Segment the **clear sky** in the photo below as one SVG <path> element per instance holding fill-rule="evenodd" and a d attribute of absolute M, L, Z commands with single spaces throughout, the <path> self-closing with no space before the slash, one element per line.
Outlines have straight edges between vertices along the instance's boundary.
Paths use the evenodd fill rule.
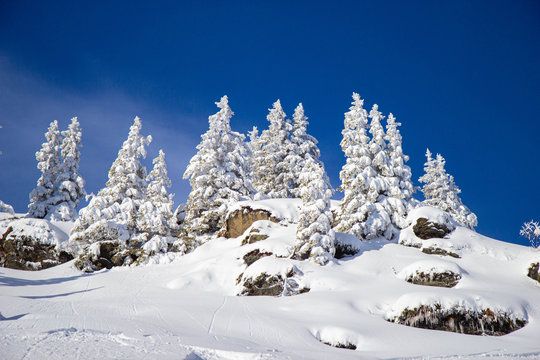
<path fill-rule="evenodd" d="M 190 184 L 181 177 L 208 123 L 208 116 L 217 111 L 214 102 L 227 93 L 235 115 L 230 122 L 234 130 L 246 133 L 254 125 L 265 129 L 267 110 L 279 97 L 288 116 L 301 101 L 311 124 L 307 130 L 319 140 L 322 156 L 333 185 L 339 186 L 339 171 L 345 160 L 339 146 L 344 114 L 349 108 L 353 90 L 364 98 L 369 109 L 375 102 L 386 116 L 391 111 L 403 125 L 404 152 L 409 155 L 415 182 L 422 174 L 426 148 L 447 158 L 447 171 L 454 176 L 465 204 L 479 216 L 478 232 L 506 241 L 527 244 L 518 234 L 522 222 L 535 218 L 540 221 L 540 122 L 540 1 L 276 1 L 173 1 L 169 2 L 53 1 L 0 1 L 0 126 L 0 199 L 13 205 L 18 212 L 26 211 L 28 196 L 40 174 L 34 156 L 44 140 L 43 135 L 51 121 L 57 119 L 61 128 L 66 128 L 71 117 L 78 116 L 84 132 L 80 174 L 87 180 L 87 192 L 96 192 L 106 183 L 108 170 L 126 136 L 135 115 L 142 117 L 144 133 L 154 136 L 146 163 L 149 168 L 160 147 L 165 151 L 176 203 L 185 202 Z"/>

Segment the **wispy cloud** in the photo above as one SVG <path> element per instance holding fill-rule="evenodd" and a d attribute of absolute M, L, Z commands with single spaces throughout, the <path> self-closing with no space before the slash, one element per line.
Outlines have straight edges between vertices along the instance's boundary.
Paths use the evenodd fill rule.
<path fill-rule="evenodd" d="M 83 147 L 81 151 L 80 171 L 87 183 L 87 192 L 97 192 L 106 183 L 108 171 L 126 137 L 135 116 L 141 117 L 143 124 L 143 133 L 152 135 L 153 141 L 148 150 L 148 157 L 144 162 L 150 172 L 152 158 L 156 156 L 159 148 L 165 151 L 170 176 L 173 182 L 172 192 L 176 193 L 176 203 L 183 202 L 189 191 L 189 183 L 180 179 L 191 156 L 195 153 L 200 134 L 193 133 L 189 126 L 183 126 L 195 120 L 186 115 L 165 113 L 149 104 L 134 100 L 121 91 L 108 90 L 98 94 L 75 93 L 60 89 L 42 80 L 24 73 L 9 65 L 7 59 L 0 56 L 0 123 L 3 127 L 0 131 L 0 149 L 3 153 L 0 157 L 0 199 L 13 205 L 17 211 L 25 212 L 28 201 L 28 194 L 33 188 L 40 173 L 36 167 L 35 152 L 39 150 L 44 140 L 44 135 L 51 121 L 58 120 L 61 128 L 66 128 L 72 117 L 78 116 L 83 132 Z M 196 120 L 205 121 L 204 117 Z"/>

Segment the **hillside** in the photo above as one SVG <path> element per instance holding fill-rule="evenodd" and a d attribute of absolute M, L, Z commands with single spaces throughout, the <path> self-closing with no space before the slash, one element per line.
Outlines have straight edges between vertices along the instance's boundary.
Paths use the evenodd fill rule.
<path fill-rule="evenodd" d="M 410 226 L 401 232 L 400 241 L 374 240 L 361 242 L 346 234 L 337 233 L 339 243 L 357 251 L 355 255 L 334 259 L 325 266 L 288 258 L 295 239 L 298 199 L 259 201 L 239 204 L 236 208 L 248 207 L 269 211 L 275 219 L 255 221 L 242 235 L 232 238 L 214 237 L 187 255 L 169 253 L 152 256 L 146 265 L 116 267 L 85 274 L 75 268 L 72 261 L 44 270 L 31 272 L 4 268 L 0 269 L 0 344 L 5 359 L 125 358 L 136 359 L 315 359 L 416 358 L 472 359 L 489 358 L 539 358 L 540 308 L 540 283 L 526 276 L 530 265 L 540 260 L 540 251 L 491 239 L 457 225 L 433 208 L 419 208 L 409 215 Z M 413 229 L 420 217 L 446 226 L 452 231 L 441 238 L 419 239 Z M 422 327 L 444 328 L 449 332 L 403 325 L 399 322 Z M 61 229 L 55 227 L 57 241 L 64 242 Z M 262 293 L 276 296 L 238 296 Z"/>

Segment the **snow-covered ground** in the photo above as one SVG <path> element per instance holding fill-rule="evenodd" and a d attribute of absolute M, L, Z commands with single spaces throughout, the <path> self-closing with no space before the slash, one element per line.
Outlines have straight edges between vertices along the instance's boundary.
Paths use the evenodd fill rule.
<path fill-rule="evenodd" d="M 419 249 L 381 240 L 362 243 L 360 254 L 321 266 L 305 261 L 297 261 L 281 258 L 264 258 L 247 269 L 242 257 L 251 250 L 259 249 L 283 256 L 294 242 L 295 224 L 276 224 L 266 221 L 259 224 L 260 231 L 269 235 L 268 239 L 251 244 L 241 245 L 243 237 L 213 239 L 185 256 L 163 255 L 151 265 L 115 268 L 86 275 L 75 269 L 72 262 L 41 271 L 32 272 L 0 268 L 0 358 L 5 359 L 240 359 L 316 359 L 401 358 L 472 359 L 540 358 L 540 284 L 525 276 L 529 263 L 540 260 L 540 251 L 487 238 L 459 226 L 447 239 L 426 240 L 441 247 L 451 247 L 461 258 L 425 254 Z M 503 336 L 477 336 L 414 328 L 386 321 L 406 308 L 424 304 L 460 305 L 467 308 L 500 310 L 528 322 L 524 328 Z M 257 274 L 258 268 L 276 272 L 292 263 L 301 271 L 300 282 L 312 290 L 301 295 L 276 297 L 237 297 L 239 275 Z M 417 270 L 427 272 L 438 269 L 450 270 L 462 276 L 455 288 L 444 288 L 416 285 L 406 282 L 405 277 Z M 334 348 L 323 343 L 355 344 L 356 350 Z M 285 209 L 277 209 L 287 220 L 295 217 L 288 202 Z M 264 207 L 279 207 L 276 202 L 266 201 Z"/>

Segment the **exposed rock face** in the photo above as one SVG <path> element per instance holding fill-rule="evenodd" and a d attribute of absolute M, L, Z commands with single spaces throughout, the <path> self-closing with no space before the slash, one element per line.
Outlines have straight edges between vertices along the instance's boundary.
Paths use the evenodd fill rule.
<path fill-rule="evenodd" d="M 238 295 L 243 296 L 290 296 L 304 293 L 309 291 L 310 289 L 306 287 L 302 287 L 295 277 L 303 276 L 303 274 L 299 269 L 294 266 L 293 265 L 285 275 L 279 274 L 270 274 L 263 272 L 255 277 L 249 277 L 243 276 L 241 280 L 242 284 L 242 289 Z"/>
<path fill-rule="evenodd" d="M 339 342 L 335 344 L 329 342 L 321 341 L 323 344 L 334 347 L 339 348 L 352 350 L 356 350 L 357 348 L 357 346 L 355 344 L 349 343 L 348 342 L 344 344 Z"/>
<path fill-rule="evenodd" d="M 336 241 L 335 246 L 335 252 L 334 256 L 336 259 L 340 259 L 348 256 L 352 256 L 358 253 L 359 250 L 353 246 L 348 244 L 344 244 L 337 242 Z"/>
<path fill-rule="evenodd" d="M 247 205 L 230 213 L 225 220 L 222 230 L 217 234 L 226 238 L 235 238 L 241 235 L 255 222 L 261 220 L 268 220 L 278 224 L 279 220 L 268 211 L 263 209 L 253 209 Z"/>
<path fill-rule="evenodd" d="M 474 335 L 480 335 L 499 336 L 504 335 L 519 329 L 527 324 L 527 319 L 514 319 L 505 313 L 496 313 L 488 308 L 478 312 L 458 308 L 444 309 L 439 305 L 429 306 L 423 305 L 418 308 L 410 309 L 406 308 L 399 317 L 387 320 L 396 323 L 419 328 L 438 330 Z"/>
<path fill-rule="evenodd" d="M 19 226 L 21 222 L 27 222 L 27 220 L 17 221 L 13 221 L 13 226 L 9 226 L 0 236 L 0 266 L 10 268 L 22 270 L 40 270 L 55 266 L 73 259 L 73 256 L 65 251 L 59 250 L 56 243 L 50 242 L 48 238 L 44 239 L 38 234 L 47 234 L 43 236 L 50 236 L 50 230 L 44 220 L 34 221 L 30 223 L 36 225 L 38 231 L 28 231 L 28 229 L 35 230 L 34 228 L 28 228 L 29 223 L 24 223 L 23 226 Z"/>
<path fill-rule="evenodd" d="M 444 249 L 432 247 L 425 247 L 427 248 L 422 248 L 422 252 L 426 254 L 438 255 L 454 257 L 455 258 L 459 258 L 461 257 L 457 254 L 456 253 L 444 250 Z"/>
<path fill-rule="evenodd" d="M 249 233 L 243 240 L 241 245 L 253 244 L 253 243 L 267 239 L 269 236 L 265 234 L 260 234 L 260 230 L 256 228 L 252 228 Z"/>
<path fill-rule="evenodd" d="M 240 293 L 240 295 L 245 296 L 278 296 L 282 294 L 284 289 L 284 279 L 279 275 L 270 275 L 266 273 L 261 273 L 258 277 L 245 279 L 243 283 L 243 289 Z"/>
<path fill-rule="evenodd" d="M 134 247 L 126 247 L 116 241 L 103 241 L 95 243 L 88 247 L 80 254 L 75 262 L 75 266 L 80 270 L 87 272 L 97 271 L 105 268 L 109 269 L 115 266 L 129 265 L 138 262 L 145 255 L 142 249 Z"/>
<path fill-rule="evenodd" d="M 418 218 L 416 223 L 413 227 L 413 231 L 416 236 L 421 239 L 425 240 L 433 238 L 443 238 L 453 230 L 449 229 L 446 224 L 440 224 L 430 221 L 425 218 Z"/>
<path fill-rule="evenodd" d="M 453 288 L 461 279 L 461 275 L 454 273 L 450 271 L 446 271 L 439 273 L 436 272 L 427 274 L 423 272 L 417 272 L 413 275 L 409 276 L 406 280 L 407 282 L 419 285 L 430 286 Z"/>
<path fill-rule="evenodd" d="M 243 256 L 244 263 L 249 266 L 258 260 L 264 257 L 273 255 L 272 253 L 268 252 L 262 252 L 258 249 L 256 249 L 252 251 Z"/>
<path fill-rule="evenodd" d="M 538 263 L 532 263 L 529 268 L 528 271 L 528 277 L 529 277 L 539 282 L 540 282 L 540 262 L 536 262 Z"/>

